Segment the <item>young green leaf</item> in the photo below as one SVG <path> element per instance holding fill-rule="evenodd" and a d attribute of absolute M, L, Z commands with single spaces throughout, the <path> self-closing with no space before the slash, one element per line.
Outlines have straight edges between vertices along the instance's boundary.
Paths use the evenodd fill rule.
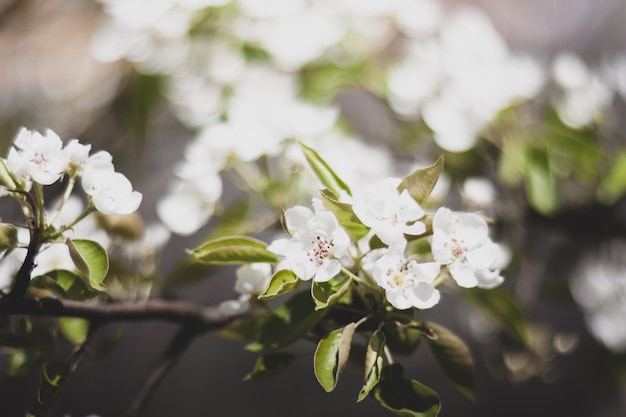
<path fill-rule="evenodd" d="M 436 361 L 440 367 L 460 392 L 468 398 L 474 401 L 474 363 L 470 351 L 464 342 L 456 335 L 448 329 L 436 323 L 430 322 L 424 322 L 423 325 L 431 331 L 434 336 L 425 338 L 432 353 Z"/>
<path fill-rule="evenodd" d="M 398 191 L 401 192 L 406 189 L 409 193 L 418 203 L 422 204 L 428 197 L 432 191 L 438 179 L 444 164 L 444 160 L 443 156 L 440 156 L 433 165 L 416 170 L 404 178 L 398 186 Z"/>
<path fill-rule="evenodd" d="M 325 189 L 320 191 L 323 203 L 326 208 L 334 214 L 338 221 L 347 232 L 356 240 L 358 240 L 365 236 L 369 232 L 369 228 L 361 223 L 361 222 L 354 213 L 350 204 L 339 201 L 337 195 L 328 189 Z"/>
<path fill-rule="evenodd" d="M 87 281 L 88 279 L 77 275 L 71 271 L 63 270 L 56 270 L 45 273 L 45 275 L 32 278 L 30 282 L 30 287 L 47 290 L 58 297 L 81 301 L 91 299 L 97 296 L 99 293 L 93 290 Z"/>
<path fill-rule="evenodd" d="M 219 238 L 206 242 L 201 246 L 189 252 L 194 257 L 204 264 L 231 264 L 254 263 L 278 263 L 278 257 L 273 253 L 267 250 L 267 246 L 264 242 L 245 236 L 232 236 Z"/>
<path fill-rule="evenodd" d="M 75 345 L 79 345 L 84 342 L 87 337 L 90 325 L 89 321 L 81 318 L 71 317 L 60 317 L 59 320 L 59 327 L 61 331 L 68 341 Z"/>
<path fill-rule="evenodd" d="M 298 285 L 300 281 L 294 273 L 290 270 L 283 269 L 279 270 L 273 275 L 267 288 L 263 293 L 259 295 L 259 298 L 271 298 L 283 294 L 287 293 L 292 290 Z"/>
<path fill-rule="evenodd" d="M 252 372 L 244 377 L 244 381 L 261 380 L 266 379 L 277 374 L 287 367 L 296 357 L 296 355 L 289 353 L 278 352 L 276 353 L 268 353 L 263 355 L 258 359 Z"/>
<path fill-rule="evenodd" d="M 337 329 L 331 332 L 319 342 L 314 355 L 314 371 L 317 379 L 321 386 L 328 392 L 332 391 L 336 386 L 339 377 L 348 360 L 351 343 L 356 327 L 355 323 L 350 323 L 343 328 Z"/>
<path fill-rule="evenodd" d="M 294 294 L 286 303 L 275 310 L 266 320 L 261 330 L 260 335 L 257 341 L 247 346 L 247 349 L 251 351 L 259 351 L 277 349 L 287 345 L 297 340 L 303 336 L 315 325 L 320 321 L 325 314 L 325 310 L 320 310 L 316 311 L 308 289 Z"/>
<path fill-rule="evenodd" d="M 359 394 L 357 401 L 358 402 L 362 401 L 378 383 L 382 373 L 384 353 L 385 341 L 385 337 L 381 330 L 375 330 L 371 337 L 367 347 L 365 361 L 365 382 Z"/>
<path fill-rule="evenodd" d="M 551 165 L 550 153 L 543 149 L 530 148 L 525 155 L 526 193 L 530 205 L 540 212 L 547 215 L 554 213 L 558 208 L 558 188 L 557 179 Z"/>
<path fill-rule="evenodd" d="M 58 396 L 60 391 L 66 383 L 68 378 L 71 373 L 71 366 L 67 363 L 58 361 L 54 361 L 43 364 L 41 371 L 41 381 L 36 401 L 32 405 L 29 411 L 29 416 L 38 417 L 43 417 L 48 415 Z"/>
<path fill-rule="evenodd" d="M 109 268 L 108 256 L 106 250 L 98 243 L 94 241 L 83 239 L 78 239 L 74 240 L 67 238 L 65 243 L 68 246 L 71 257 L 76 267 L 84 276 L 88 278 L 89 284 L 92 288 L 101 291 L 107 290 L 103 283 Z"/>
<path fill-rule="evenodd" d="M 314 173 L 324 186 L 337 195 L 340 195 L 342 191 L 351 196 L 351 192 L 347 184 L 339 178 L 326 162 L 322 159 L 318 153 L 309 147 L 301 143 L 299 143 L 308 162 Z"/>
<path fill-rule="evenodd" d="M 520 307 L 512 296 L 500 288 L 488 289 L 473 288 L 469 289 L 463 289 L 461 293 L 465 299 L 475 307 L 497 323 L 501 328 L 527 346 L 529 345 L 530 339 L 529 327 L 526 319 Z"/>
<path fill-rule="evenodd" d="M 315 304 L 315 309 L 318 310 L 323 309 L 337 302 L 350 290 L 351 278 L 346 276 L 342 276 L 326 282 L 313 282 L 311 286 L 311 294 Z"/>
<path fill-rule="evenodd" d="M 380 381 L 373 390 L 373 396 L 382 406 L 402 417 L 434 417 L 438 415 L 440 408 L 440 401 L 436 392 L 414 380 L 405 379 L 403 376 L 404 368 L 399 364 L 396 363 L 383 368 Z"/>

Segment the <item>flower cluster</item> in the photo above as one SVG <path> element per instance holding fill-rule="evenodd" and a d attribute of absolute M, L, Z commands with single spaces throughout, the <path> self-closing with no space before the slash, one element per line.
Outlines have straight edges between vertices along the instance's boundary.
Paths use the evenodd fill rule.
<path fill-rule="evenodd" d="M 22 127 L 18 132 L 6 160 L 6 166 L 17 179 L 22 182 L 24 188 L 30 188 L 32 182 L 41 185 L 50 185 L 58 181 L 65 175 L 71 176 L 73 182 L 77 176 L 82 176 L 82 187 L 97 210 L 104 214 L 129 214 L 137 210 L 142 200 L 142 194 L 133 190 L 131 183 L 123 174 L 115 171 L 112 161 L 112 157 L 107 151 L 100 151 L 90 156 L 91 146 L 82 144 L 76 139 L 72 139 L 64 146 L 58 135 L 49 129 L 43 134 Z"/>
<path fill-rule="evenodd" d="M 410 308 L 426 309 L 438 304 L 441 293 L 435 288 L 449 276 L 461 287 L 469 288 L 473 287 L 492 288 L 503 282 L 499 267 L 501 255 L 500 247 L 491 240 L 488 234 L 488 226 L 484 218 L 476 214 L 466 213 L 455 213 L 444 207 L 438 209 L 432 218 L 432 233 L 428 232 L 425 223 L 427 214 L 406 189 L 398 190 L 398 181 L 390 179 L 377 186 L 378 194 L 366 194 L 360 199 L 354 197 L 351 209 L 361 224 L 370 230 L 360 241 L 352 240 L 333 212 L 325 207 L 323 201 L 317 198 L 313 199 L 313 211 L 303 205 L 287 209 L 284 214 L 286 228 L 291 237 L 276 239 L 268 246 L 269 250 L 284 258 L 281 267 L 292 271 L 299 279 L 326 282 L 339 275 L 341 270 L 357 279 L 377 285 L 384 290 L 387 301 L 396 309 L 403 310 Z M 412 253 L 408 245 L 409 240 L 429 238 L 432 252 L 428 255 Z M 372 247 L 375 237 L 381 242 Z"/>

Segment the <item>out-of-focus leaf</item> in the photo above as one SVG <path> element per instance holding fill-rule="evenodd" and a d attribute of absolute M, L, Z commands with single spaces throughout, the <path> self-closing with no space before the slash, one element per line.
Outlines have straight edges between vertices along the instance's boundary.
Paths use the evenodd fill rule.
<path fill-rule="evenodd" d="M 57 361 L 45 363 L 42 367 L 41 372 L 41 380 L 37 398 L 29 410 L 29 416 L 38 417 L 43 417 L 48 415 L 56 400 L 60 391 L 67 381 L 72 370 L 68 363 Z"/>
<path fill-rule="evenodd" d="M 301 143 L 300 144 L 306 159 L 314 173 L 324 186 L 330 190 L 336 195 L 340 195 L 342 191 L 351 196 L 351 191 L 346 183 L 338 177 L 328 164 L 321 157 L 318 153 L 311 148 Z"/>
<path fill-rule="evenodd" d="M 97 242 L 84 239 L 77 239 L 73 240 L 67 237 L 65 244 L 68 246 L 71 257 L 78 270 L 88 278 L 90 286 L 95 289 L 101 291 L 107 290 L 103 283 L 109 268 L 108 256 L 106 250 Z"/>
<path fill-rule="evenodd" d="M 205 264 L 234 264 L 257 263 L 278 263 L 278 257 L 267 249 L 267 245 L 263 242 L 246 236 L 232 236 L 219 238 L 206 242 L 201 246 L 188 252 L 201 262 Z"/>
<path fill-rule="evenodd" d="M 266 379 L 279 373 L 289 365 L 296 357 L 296 355 L 289 353 L 278 352 L 274 353 L 268 353 L 263 355 L 258 359 L 252 372 L 244 377 L 244 381 L 259 380 Z"/>
<path fill-rule="evenodd" d="M 264 314 L 253 316 L 236 318 L 228 323 L 225 327 L 221 328 L 218 332 L 222 337 L 230 338 L 231 339 L 246 340 L 258 339 L 261 335 L 261 333 L 269 316 Z"/>
<path fill-rule="evenodd" d="M 281 306 L 268 316 L 267 320 L 261 330 L 260 336 L 257 341 L 247 346 L 247 349 L 251 351 L 258 351 L 278 349 L 291 343 L 297 340 L 303 336 L 316 324 L 320 321 L 325 314 L 326 310 L 315 310 L 315 306 L 308 290 L 294 294 L 285 304 Z"/>
<path fill-rule="evenodd" d="M 84 342 L 87 336 L 89 329 L 90 325 L 89 321 L 81 318 L 71 317 L 60 317 L 59 320 L 59 327 L 64 336 L 74 345 L 79 345 Z"/>
<path fill-rule="evenodd" d="M 464 396 L 474 401 L 474 363 L 470 351 L 464 342 L 456 335 L 448 329 L 434 322 L 424 322 L 423 326 L 429 329 L 434 337 L 429 337 L 425 338 L 432 353 L 437 363 L 448 377 Z"/>
<path fill-rule="evenodd" d="M 438 179 L 444 164 L 444 160 L 443 156 L 440 156 L 433 165 L 423 168 L 417 169 L 403 179 L 398 187 L 398 191 L 401 192 L 406 189 L 413 198 L 420 204 L 426 200 L 432 191 Z"/>
<path fill-rule="evenodd" d="M 409 380 L 403 377 L 404 368 L 399 364 L 396 363 L 383 368 L 380 381 L 373 390 L 373 397 L 384 407 L 398 415 L 404 417 L 434 417 L 438 415 L 440 408 L 440 401 L 438 396 L 435 391 L 414 380 Z"/>
<path fill-rule="evenodd" d="M 267 288 L 263 293 L 259 295 L 259 298 L 270 298 L 287 293 L 294 289 L 300 282 L 296 275 L 290 270 L 283 269 L 279 270 L 273 275 Z"/>
<path fill-rule="evenodd" d="M 622 151 L 617 156 L 610 169 L 602 181 L 598 191 L 599 198 L 604 202 L 608 204 L 614 203 L 618 199 L 626 193 L 626 151 Z"/>
<path fill-rule="evenodd" d="M 245 234 L 253 232 L 253 225 L 248 221 L 246 221 L 250 212 L 251 206 L 249 199 L 243 199 L 226 210 L 225 210 L 218 223 L 213 230 L 211 234 L 211 238 L 215 238 L 222 237 Z"/>
<path fill-rule="evenodd" d="M 551 168 L 549 155 L 545 150 L 534 148 L 530 148 L 525 155 L 526 185 L 526 193 L 530 205 L 543 214 L 552 214 L 557 210 L 559 202 L 558 197 L 557 180 Z"/>
<path fill-rule="evenodd" d="M 339 377 L 348 360 L 353 335 L 356 328 L 355 323 L 350 323 L 343 328 L 337 329 L 331 332 L 319 342 L 314 355 L 314 371 L 317 379 L 321 386 L 328 392 L 332 391 L 336 386 Z"/>
<path fill-rule="evenodd" d="M 358 397 L 357 402 L 359 402 L 366 398 L 371 391 L 378 383 L 380 379 L 382 371 L 385 342 L 385 337 L 381 330 L 376 330 L 372 335 L 368 344 L 366 352 L 364 373 L 365 377 L 364 385 L 361 390 Z"/>
<path fill-rule="evenodd" d="M 7 250 L 2 256 L 6 256 L 13 248 L 15 248 L 18 242 L 17 229 L 11 224 L 4 223 L 0 223 L 0 252 Z"/>
<path fill-rule="evenodd" d="M 341 300 L 342 297 L 350 290 L 351 278 L 346 276 L 342 276 L 325 282 L 313 282 L 311 285 L 311 294 L 314 301 L 316 310 L 323 309 Z"/>
<path fill-rule="evenodd" d="M 421 339 L 421 333 L 416 329 L 406 326 L 384 326 L 382 330 L 385 336 L 386 345 L 391 352 L 398 355 L 407 356 L 412 354 L 416 349 Z"/>
<path fill-rule="evenodd" d="M 528 346 L 530 341 L 530 334 L 527 320 L 518 304 L 511 295 L 500 288 L 488 289 L 472 288 L 470 289 L 462 289 L 461 293 L 465 299 L 469 302 L 476 308 L 490 318 L 504 330 L 524 344 Z"/>
<path fill-rule="evenodd" d="M 330 189 L 325 189 L 320 191 L 322 198 L 325 207 L 334 214 L 338 221 L 347 232 L 356 240 L 358 240 L 365 236 L 369 232 L 369 228 L 361 223 L 357 216 L 354 213 L 351 205 L 340 201 L 336 195 Z"/>

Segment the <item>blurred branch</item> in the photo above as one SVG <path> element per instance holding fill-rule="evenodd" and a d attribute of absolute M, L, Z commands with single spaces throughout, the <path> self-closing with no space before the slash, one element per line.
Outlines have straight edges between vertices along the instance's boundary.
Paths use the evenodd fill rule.
<path fill-rule="evenodd" d="M 142 301 L 103 303 L 98 303 L 52 298 L 19 298 L 5 297 L 0 300 L 0 315 L 21 315 L 59 317 L 78 317 L 102 323 L 114 321 L 133 321 L 156 320 L 172 321 L 195 326 L 204 331 L 220 328 L 231 320 L 214 307 L 208 307 L 188 302 L 157 299 Z"/>
<path fill-rule="evenodd" d="M 162 380 L 177 362 L 201 330 L 195 326 L 183 325 L 170 343 L 167 349 L 148 375 L 145 380 L 143 385 L 138 392 L 126 412 L 125 417 L 136 417 L 140 416 L 148 401 Z"/>

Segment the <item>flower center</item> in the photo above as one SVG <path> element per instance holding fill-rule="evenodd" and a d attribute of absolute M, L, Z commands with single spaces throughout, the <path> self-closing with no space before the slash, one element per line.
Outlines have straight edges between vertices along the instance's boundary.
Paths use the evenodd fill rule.
<path fill-rule="evenodd" d="M 458 240 L 453 238 L 452 241 L 452 246 L 451 251 L 452 255 L 455 259 L 464 258 L 467 251 L 467 250 L 463 245 L 464 242 L 462 241 L 459 242 Z"/>
<path fill-rule="evenodd" d="M 330 254 L 330 251 L 334 245 L 331 239 L 330 241 L 324 236 L 317 235 L 315 240 L 311 242 L 314 247 L 306 252 L 308 260 L 313 263 L 321 264 L 323 260 L 327 258 Z"/>

